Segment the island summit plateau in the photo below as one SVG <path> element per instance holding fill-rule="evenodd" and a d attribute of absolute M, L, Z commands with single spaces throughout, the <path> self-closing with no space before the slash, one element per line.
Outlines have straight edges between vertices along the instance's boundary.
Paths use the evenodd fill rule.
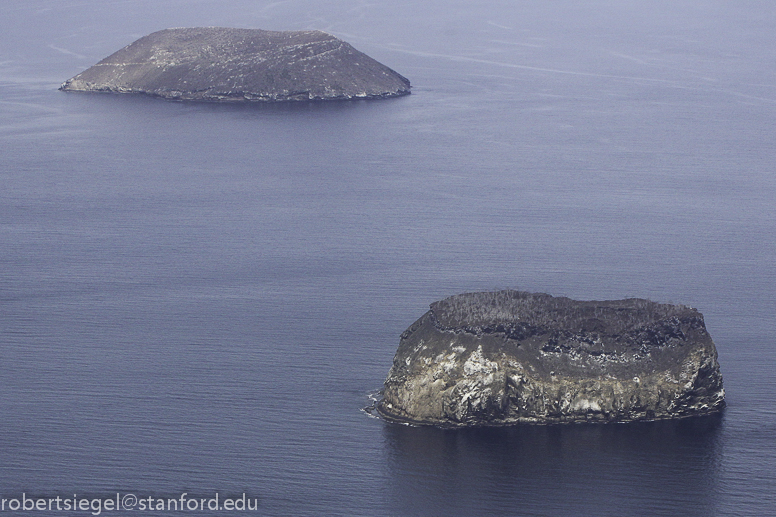
<path fill-rule="evenodd" d="M 386 98 L 410 94 L 409 80 L 334 36 L 318 30 L 290 31 L 205 27 L 165 29 L 143 37 L 111 55 L 62 84 L 59 90 L 87 92 L 136 93 L 176 100 L 233 102 L 268 101 L 312 101 Z"/>
<path fill-rule="evenodd" d="M 678 418 L 717 413 L 725 406 L 723 384 L 714 343 L 706 329 L 702 314 L 693 308 L 633 298 L 613 301 L 580 301 L 544 294 L 507 290 L 456 295 L 437 302 L 401 335 L 400 343 L 376 409 L 388 421 L 445 427 L 504 425 L 523 423 L 625 422 Z"/>

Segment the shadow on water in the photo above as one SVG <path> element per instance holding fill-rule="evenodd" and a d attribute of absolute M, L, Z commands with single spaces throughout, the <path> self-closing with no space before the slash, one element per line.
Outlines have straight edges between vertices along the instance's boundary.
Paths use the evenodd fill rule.
<path fill-rule="evenodd" d="M 451 430 L 386 424 L 384 431 L 389 457 L 390 504 L 402 515 L 429 515 L 429 509 L 437 509 L 439 515 L 533 515 L 602 516 L 713 515 L 719 472 L 721 415 L 680 420 L 621 425 L 524 426 Z"/>

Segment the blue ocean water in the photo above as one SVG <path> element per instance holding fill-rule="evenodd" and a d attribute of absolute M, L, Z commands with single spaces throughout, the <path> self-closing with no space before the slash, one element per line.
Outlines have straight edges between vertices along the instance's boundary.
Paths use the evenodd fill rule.
<path fill-rule="evenodd" d="M 117 493 L 158 498 L 232 496 L 258 497 L 258 515 L 763 516 L 776 512 L 776 411 L 773 407 L 776 228 L 776 67 L 776 13 L 768 2 L 548 2 L 331 2 L 31 0 L 5 7 L 0 18 L 0 498 L 99 498 Z M 729 407 L 720 417 L 634 425 L 522 427 L 455 431 L 390 425 L 361 411 L 385 379 L 401 333 L 436 300 L 462 291 L 515 288 L 585 299 L 640 297 L 698 307 L 718 347 Z M 204 25 L 329 31 L 411 79 L 413 95 L 385 101 L 302 105 L 236 106 L 173 103 L 146 98 L 61 93 L 58 84 L 144 34 L 167 27 Z"/>

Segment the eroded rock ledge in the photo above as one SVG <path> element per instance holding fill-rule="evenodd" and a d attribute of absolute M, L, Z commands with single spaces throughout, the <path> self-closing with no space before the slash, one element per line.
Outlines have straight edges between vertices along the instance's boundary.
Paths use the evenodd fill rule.
<path fill-rule="evenodd" d="M 66 91 L 137 93 L 178 100 L 245 102 L 250 101 L 301 101 L 382 98 L 410 94 L 410 84 L 407 79 L 332 35 L 319 31 L 268 31 L 252 29 L 207 27 L 166 29 L 143 37 L 65 82 L 59 89 Z"/>
<path fill-rule="evenodd" d="M 403 333 L 377 409 L 388 420 L 443 426 L 503 425 L 519 423 L 623 422 L 677 418 L 716 412 L 724 408 L 724 390 L 715 346 L 705 327 L 702 314 L 690 307 L 657 303 L 642 299 L 607 301 L 577 301 L 566 298 L 510 290 L 506 291 L 462 294 L 431 304 L 431 309 Z"/>

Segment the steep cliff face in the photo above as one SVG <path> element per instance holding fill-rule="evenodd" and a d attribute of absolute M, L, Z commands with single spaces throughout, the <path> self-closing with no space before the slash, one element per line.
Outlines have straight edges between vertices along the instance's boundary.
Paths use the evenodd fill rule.
<path fill-rule="evenodd" d="M 513 291 L 460 294 L 432 304 L 431 309 L 403 333 L 377 409 L 386 419 L 439 426 L 504 425 L 516 423 L 619 422 L 673 418 L 712 413 L 724 408 L 724 391 L 714 343 L 706 330 L 702 315 L 695 309 L 638 299 L 584 302 L 542 294 Z"/>
<path fill-rule="evenodd" d="M 207 27 L 167 29 L 143 37 L 65 82 L 60 90 L 124 93 L 140 93 L 176 100 L 229 101 L 233 102 L 256 101 L 344 100 L 358 98 L 380 98 L 410 94 L 410 84 L 407 79 L 332 35 L 319 31 L 266 31 L 260 30 Z"/>

